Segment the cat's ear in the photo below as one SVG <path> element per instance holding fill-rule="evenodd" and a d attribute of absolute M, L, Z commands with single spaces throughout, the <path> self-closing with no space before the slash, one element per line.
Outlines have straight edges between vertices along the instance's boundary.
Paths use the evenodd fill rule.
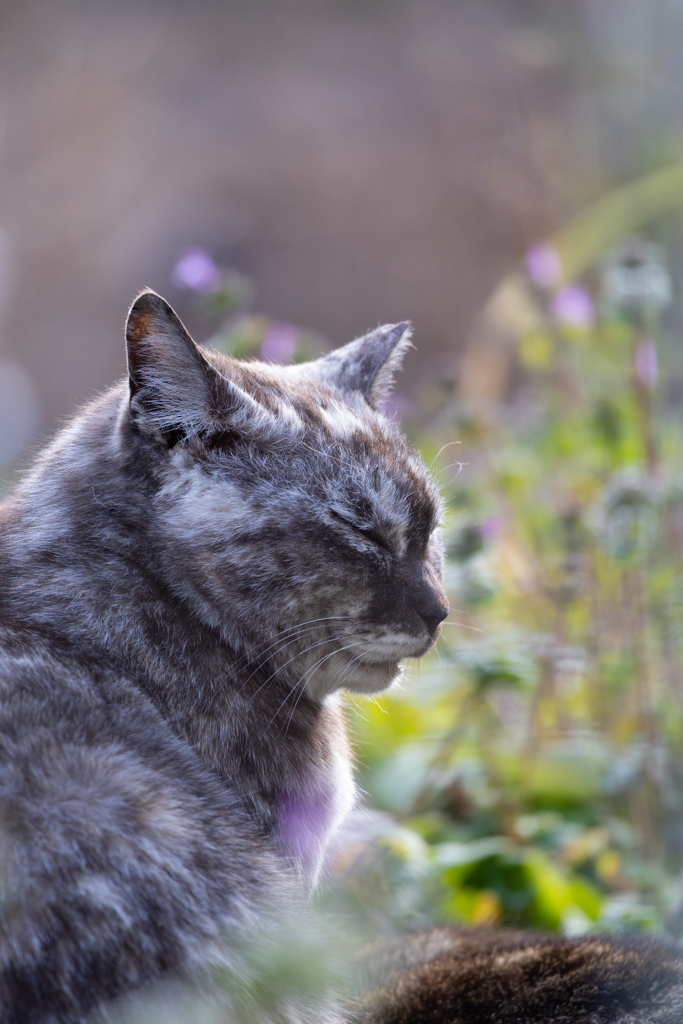
<path fill-rule="evenodd" d="M 204 357 L 171 307 L 161 296 L 150 290 L 145 290 L 135 300 L 128 314 L 126 333 L 131 409 L 142 429 L 163 434 L 168 441 L 178 434 L 190 435 L 230 425 L 238 428 L 255 414 L 259 416 L 263 412 L 243 390 L 221 375 Z"/>
<path fill-rule="evenodd" d="M 397 324 L 381 326 L 362 337 L 332 352 L 313 363 L 311 367 L 319 378 L 343 390 L 360 392 L 374 408 L 390 391 L 395 373 L 399 370 L 404 356 L 411 344 L 412 326 L 408 321 Z"/>

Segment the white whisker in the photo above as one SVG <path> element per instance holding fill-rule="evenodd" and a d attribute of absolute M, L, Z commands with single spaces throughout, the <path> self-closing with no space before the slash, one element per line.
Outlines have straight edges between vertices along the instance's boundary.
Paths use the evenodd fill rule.
<path fill-rule="evenodd" d="M 431 470 L 437 460 L 444 450 L 445 451 L 449 447 L 455 445 L 460 445 L 463 443 L 459 440 L 454 440 L 443 445 L 439 450 L 429 465 L 429 469 Z"/>
<path fill-rule="evenodd" d="M 442 628 L 444 626 L 460 627 L 458 628 L 466 629 L 471 631 L 475 631 L 482 634 L 486 632 L 484 629 L 472 625 L 454 621 L 445 621 L 441 623 Z"/>
<path fill-rule="evenodd" d="M 280 672 L 288 665 L 298 657 L 302 657 L 315 648 L 325 644 L 338 642 L 339 638 L 333 637 L 329 637 L 323 640 L 309 646 L 302 651 L 297 653 L 290 658 L 281 666 L 275 669 L 250 697 L 251 700 Z M 335 653 L 337 649 L 331 653 Z"/>

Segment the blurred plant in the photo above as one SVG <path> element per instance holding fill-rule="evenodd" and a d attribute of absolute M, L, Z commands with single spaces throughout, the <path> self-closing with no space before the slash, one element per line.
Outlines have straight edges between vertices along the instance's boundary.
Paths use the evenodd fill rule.
<path fill-rule="evenodd" d="M 537 287 L 544 289 L 552 289 L 558 286 L 562 280 L 562 266 L 560 256 L 556 248 L 550 242 L 538 242 L 531 246 L 527 253 L 526 260 L 526 265 L 530 278 Z"/>
<path fill-rule="evenodd" d="M 670 304 L 672 296 L 671 281 L 665 263 L 663 249 L 659 246 L 633 237 L 611 251 L 606 258 L 602 274 L 602 291 L 605 302 L 612 310 L 630 315 L 638 322 L 645 322 L 656 316 Z"/>
<path fill-rule="evenodd" d="M 171 274 L 171 283 L 179 289 L 193 292 L 197 297 L 199 305 L 207 315 L 227 317 L 243 311 L 248 307 L 253 297 L 253 284 L 247 276 L 229 268 L 220 268 L 207 250 L 194 246 L 182 250 Z"/>
<path fill-rule="evenodd" d="M 165 981 L 131 994 L 107 1009 L 106 1020 L 112 1024 L 252 1024 L 257 1020 L 279 1021 L 290 1020 L 293 1006 L 315 1007 L 321 1021 L 331 1016 L 330 993 L 345 991 L 350 980 L 350 958 L 343 934 L 336 934 L 312 913 L 305 923 L 292 907 L 292 912 L 284 919 L 273 916 L 261 934 L 255 930 L 236 948 L 232 948 L 226 956 L 224 964 L 211 969 L 211 979 L 198 973 L 194 984 L 177 979 Z"/>
<path fill-rule="evenodd" d="M 223 322 L 208 343 L 237 358 L 256 358 L 275 363 L 302 362 L 319 355 L 322 347 L 321 339 L 292 325 L 248 312 L 255 290 L 251 278 L 233 269 L 219 266 L 208 251 L 193 245 L 182 250 L 171 274 L 171 282 L 177 288 L 193 293 L 198 306 L 205 315 Z"/>
<path fill-rule="evenodd" d="M 554 294 L 550 307 L 553 315 L 560 324 L 582 330 L 590 330 L 595 324 L 595 314 L 593 300 L 588 290 L 580 284 L 572 284 L 560 289 Z"/>
<path fill-rule="evenodd" d="M 171 275 L 171 281 L 176 287 L 203 293 L 212 291 L 219 286 L 221 278 L 220 272 L 213 259 L 207 251 L 197 247 L 188 247 L 183 250 L 178 260 Z"/>
<path fill-rule="evenodd" d="M 658 348 L 668 339 L 661 318 L 672 299 L 672 284 L 662 247 L 632 237 L 596 257 L 584 280 L 567 280 L 566 270 L 577 262 L 561 232 L 562 248 L 543 242 L 530 248 L 525 262 L 535 310 L 515 319 L 524 378 L 521 401 L 463 419 L 440 420 L 440 433 L 417 435 L 428 460 L 458 433 L 468 468 L 445 488 L 451 514 L 445 545 L 453 612 L 435 657 L 420 669 L 420 681 L 363 707 L 354 722 L 365 788 L 374 802 L 422 840 L 392 846 L 391 857 L 404 856 L 400 922 L 386 880 L 398 873 L 383 840 L 368 835 L 374 878 L 384 878 L 384 889 L 374 888 L 373 927 L 388 928 L 405 921 L 405 907 L 414 907 L 413 924 L 430 920 L 541 926 L 571 934 L 600 929 L 663 928 L 683 934 L 683 639 L 683 502 L 679 480 L 683 446 L 680 421 L 658 392 Z M 584 245 L 591 226 L 584 222 L 578 237 Z M 355 892 L 361 916 L 365 900 Z"/>

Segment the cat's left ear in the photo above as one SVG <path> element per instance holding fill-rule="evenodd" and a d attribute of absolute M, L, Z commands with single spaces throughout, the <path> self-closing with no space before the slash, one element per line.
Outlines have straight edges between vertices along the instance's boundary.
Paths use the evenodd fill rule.
<path fill-rule="evenodd" d="M 385 325 L 309 364 L 318 378 L 343 390 L 360 392 L 373 408 L 389 394 L 395 373 L 399 370 L 404 356 L 411 344 L 412 325 L 407 321 L 394 325 Z"/>
<path fill-rule="evenodd" d="M 248 430 L 266 435 L 272 430 L 274 418 L 238 385 L 221 374 L 210 364 L 196 345 L 171 307 L 162 297 L 148 289 L 140 294 L 131 307 L 126 326 L 130 395 L 130 408 L 141 430 L 162 435 L 170 446 L 176 437 L 219 429 Z"/>

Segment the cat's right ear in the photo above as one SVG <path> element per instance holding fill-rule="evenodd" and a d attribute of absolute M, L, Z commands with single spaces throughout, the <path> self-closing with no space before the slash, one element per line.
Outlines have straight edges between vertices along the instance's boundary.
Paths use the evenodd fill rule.
<path fill-rule="evenodd" d="M 135 300 L 128 314 L 126 333 L 131 412 L 140 429 L 148 433 L 163 436 L 169 443 L 179 436 L 189 436 L 230 426 L 236 428 L 262 412 L 251 397 L 217 371 L 204 357 L 172 308 L 161 296 L 150 290 L 144 290 Z"/>

